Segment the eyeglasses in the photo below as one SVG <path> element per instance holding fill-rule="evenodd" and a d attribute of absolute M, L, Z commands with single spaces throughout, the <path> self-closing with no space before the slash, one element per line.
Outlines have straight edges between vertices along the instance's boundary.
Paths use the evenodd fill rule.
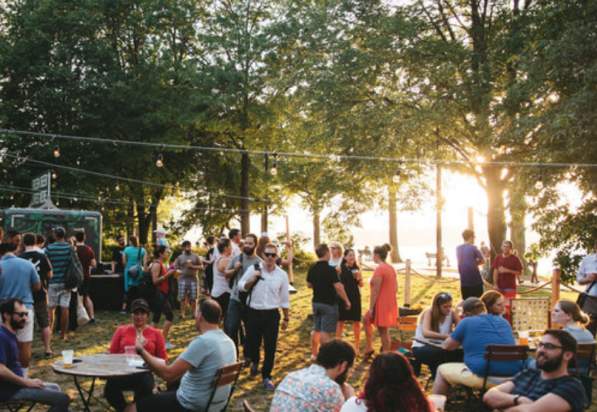
<path fill-rule="evenodd" d="M 14 312 L 14 315 L 16 315 L 22 318 L 24 317 L 28 317 L 29 313 L 26 311 L 22 312 Z"/>
<path fill-rule="evenodd" d="M 537 345 L 538 348 L 543 348 L 548 350 L 561 349 L 562 349 L 562 346 L 560 346 L 550 343 L 539 342 Z"/>
<path fill-rule="evenodd" d="M 267 257 L 273 258 L 277 256 L 277 254 L 275 253 L 265 253 L 263 254 Z"/>

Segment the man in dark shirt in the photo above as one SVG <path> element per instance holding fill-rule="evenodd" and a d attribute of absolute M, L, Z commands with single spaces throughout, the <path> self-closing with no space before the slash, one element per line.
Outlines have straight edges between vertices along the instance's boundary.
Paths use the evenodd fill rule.
<path fill-rule="evenodd" d="M 461 294 L 463 301 L 469 297 L 480 297 L 483 293 L 483 284 L 479 268 L 484 262 L 484 258 L 479 250 L 474 244 L 475 236 L 473 230 L 467 229 L 462 232 L 464 243 L 458 246 L 456 250 L 458 266 L 461 284 Z"/>
<path fill-rule="evenodd" d="M 44 382 L 38 379 L 29 379 L 24 376 L 23 370 L 19 362 L 19 355 L 16 337 L 16 332 L 24 327 L 28 312 L 22 301 L 14 298 L 0 303 L 0 311 L 2 319 L 2 325 L 0 325 L 0 401 L 33 401 L 51 406 L 48 412 L 68 412 L 69 397 L 60 391 L 58 385 Z"/>
<path fill-rule="evenodd" d="M 493 409 L 505 410 L 509 412 L 539 411 L 544 412 L 550 411 L 567 412 L 583 412 L 586 400 L 584 388 L 579 380 L 568 374 L 568 363 L 575 356 L 577 342 L 568 332 L 561 330 L 547 330 L 538 346 L 536 361 L 538 369 L 527 369 L 518 374 L 510 381 L 493 388 L 486 393 L 483 399 L 486 404 Z"/>
<path fill-rule="evenodd" d="M 33 293 L 35 319 L 39 327 L 42 331 L 42 339 L 46 357 L 52 356 L 51 343 L 51 332 L 49 326 L 49 318 L 47 300 L 47 291 L 49 279 L 52 277 L 51 265 L 47 257 L 37 246 L 37 239 L 35 234 L 27 233 L 23 237 L 23 243 L 26 251 L 19 256 L 22 258 L 28 260 L 33 264 L 40 278 L 41 284 L 41 288 L 37 291 Z"/>
<path fill-rule="evenodd" d="M 313 289 L 312 308 L 313 306 L 313 330 L 311 336 L 312 361 L 316 359 L 320 343 L 322 344 L 327 342 L 334 338 L 339 315 L 338 302 L 338 298 L 343 300 L 347 309 L 350 309 L 351 305 L 344 288 L 335 269 L 329 265 L 330 251 L 326 244 L 321 244 L 316 249 L 316 254 L 319 259 L 309 270 L 307 278 L 308 286 Z"/>
<path fill-rule="evenodd" d="M 123 252 L 126 245 L 125 240 L 123 236 L 119 236 L 117 239 L 118 246 L 114 247 L 112 254 L 112 269 L 111 267 L 113 273 L 122 274 L 124 273 L 124 263 Z"/>
<path fill-rule="evenodd" d="M 90 296 L 91 276 L 91 269 L 97 267 L 97 261 L 92 248 L 85 244 L 86 235 L 83 230 L 75 232 L 76 246 L 76 251 L 82 266 L 84 276 L 83 283 L 79 289 L 79 293 L 83 296 L 83 301 L 90 319 L 90 323 L 95 323 L 94 314 L 94 305 Z"/>

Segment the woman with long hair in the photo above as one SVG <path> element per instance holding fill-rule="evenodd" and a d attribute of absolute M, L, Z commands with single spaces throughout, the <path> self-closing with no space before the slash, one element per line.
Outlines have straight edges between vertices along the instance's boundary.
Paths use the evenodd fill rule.
<path fill-rule="evenodd" d="M 157 328 L 163 313 L 166 319 L 163 326 L 162 331 L 163 336 L 166 341 L 166 348 L 169 349 L 173 346 L 168 341 L 168 335 L 174 319 L 173 311 L 170 302 L 170 294 L 171 290 L 169 281 L 170 277 L 176 273 L 176 269 L 172 268 L 168 269 L 164 263 L 168 259 L 170 254 L 169 249 L 165 246 L 156 246 L 153 253 L 153 260 L 150 266 L 150 270 L 152 281 L 156 291 L 153 314 L 153 323 L 155 328 Z"/>
<path fill-rule="evenodd" d="M 459 318 L 452 306 L 453 302 L 452 296 L 444 291 L 434 296 L 431 307 L 423 311 L 420 315 L 412 347 L 412 351 L 419 364 L 425 364 L 429 366 L 433 379 L 435 379 L 437 368 L 441 363 L 450 362 L 462 362 L 462 351 L 445 351 L 440 346 L 443 341 L 447 339 L 452 330 L 459 323 Z"/>
<path fill-rule="evenodd" d="M 376 357 L 370 367 L 368 377 L 363 391 L 359 396 L 349 398 L 342 407 L 341 412 L 433 412 L 435 409 L 431 401 L 427 399 L 413 372 L 410 362 L 400 353 L 383 353 Z"/>
<path fill-rule="evenodd" d="M 133 235 L 129 237 L 129 245 L 123 250 L 124 270 L 124 290 L 125 300 L 127 303 L 127 307 L 130 307 L 130 303 L 139 297 L 139 288 L 142 278 L 142 272 L 141 268 L 145 268 L 148 256 L 144 247 L 140 244 L 138 238 Z"/>
<path fill-rule="evenodd" d="M 367 345 L 365 354 L 365 358 L 369 357 L 374 352 L 373 347 L 373 334 L 372 325 L 376 326 L 379 332 L 382 344 L 382 349 L 385 353 L 391 350 L 391 341 L 389 332 L 389 328 L 396 325 L 398 316 L 397 294 L 398 288 L 396 271 L 391 265 L 385 262 L 388 254 L 391 250 L 391 246 L 388 244 L 374 247 L 373 259 L 377 266 L 370 281 L 370 288 L 371 288 L 369 309 L 364 317 Z"/>
<path fill-rule="evenodd" d="M 360 351 L 361 309 L 361 298 L 360 289 L 363 285 L 362 275 L 356 259 L 356 255 L 354 249 L 345 249 L 344 256 L 341 265 L 340 279 L 344 287 L 351 305 L 350 309 L 346 309 L 345 304 L 339 304 L 339 320 L 337 324 L 336 336 L 341 339 L 343 332 L 344 322 L 351 322 L 353 327 L 354 341 L 354 348 L 358 357 Z"/>
<path fill-rule="evenodd" d="M 586 327 L 590 322 L 590 317 L 582 311 L 576 303 L 568 300 L 560 300 L 555 305 L 551 313 L 551 321 L 563 326 L 563 330 L 569 332 L 575 339 L 579 343 L 592 343 L 595 341 L 592 334 Z"/>
<path fill-rule="evenodd" d="M 223 319 L 226 316 L 231 290 L 228 279 L 226 277 L 225 272 L 229 262 L 230 262 L 232 255 L 232 247 L 230 239 L 226 238 L 221 238 L 217 245 L 219 255 L 216 259 L 213 266 L 213 278 L 212 297 L 219 303 L 222 310 Z"/>

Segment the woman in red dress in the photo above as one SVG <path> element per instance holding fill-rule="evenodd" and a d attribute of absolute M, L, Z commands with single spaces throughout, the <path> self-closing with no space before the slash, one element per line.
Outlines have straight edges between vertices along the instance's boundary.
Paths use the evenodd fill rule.
<path fill-rule="evenodd" d="M 370 280 L 370 288 L 371 288 L 369 309 L 364 318 L 367 345 L 364 357 L 368 357 L 374 352 L 372 340 L 372 325 L 376 326 L 379 332 L 382 344 L 382 349 L 385 353 L 391 351 L 391 340 L 389 332 L 390 327 L 396 326 L 398 315 L 397 294 L 398 288 L 396 271 L 391 265 L 385 262 L 388 254 L 391 250 L 391 245 L 385 244 L 374 248 L 373 260 L 378 265 L 373 275 Z"/>

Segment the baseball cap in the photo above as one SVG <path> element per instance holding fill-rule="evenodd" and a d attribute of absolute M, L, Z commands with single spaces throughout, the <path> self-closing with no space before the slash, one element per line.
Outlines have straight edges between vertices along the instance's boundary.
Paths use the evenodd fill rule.
<path fill-rule="evenodd" d="M 145 313 L 150 313 L 150 309 L 149 305 L 145 299 L 137 299 L 132 302 L 131 307 L 131 312 L 142 311 L 147 312 Z"/>

